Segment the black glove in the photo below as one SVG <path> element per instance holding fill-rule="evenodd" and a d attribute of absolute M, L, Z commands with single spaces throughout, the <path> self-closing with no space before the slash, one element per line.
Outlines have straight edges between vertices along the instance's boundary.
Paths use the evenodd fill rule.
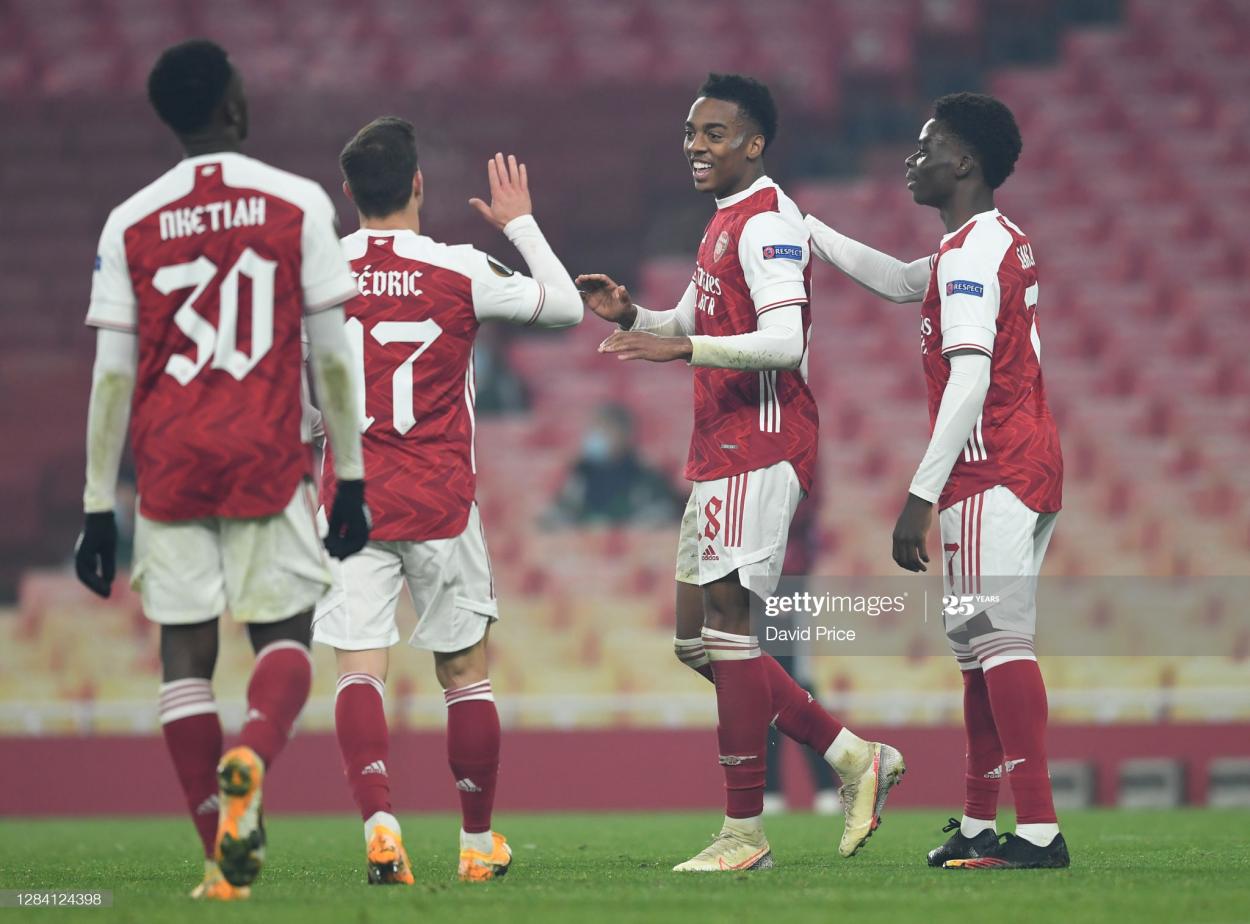
<path fill-rule="evenodd" d="M 109 597 L 116 569 L 117 530 L 113 512 L 101 513 L 89 513 L 85 515 L 83 531 L 78 538 L 75 548 L 75 568 L 78 579 L 93 592 L 104 598 Z"/>
<path fill-rule="evenodd" d="M 324 544 L 329 554 L 338 559 L 344 559 L 361 550 L 368 540 L 371 527 L 371 518 L 364 500 L 364 481 L 351 481 L 339 481 L 329 519 L 329 528 Z"/>

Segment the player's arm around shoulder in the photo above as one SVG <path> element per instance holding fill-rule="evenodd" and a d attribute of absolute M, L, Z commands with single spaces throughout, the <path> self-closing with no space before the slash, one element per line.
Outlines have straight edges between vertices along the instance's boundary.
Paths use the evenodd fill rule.
<path fill-rule="evenodd" d="M 498 261 L 476 251 L 470 268 L 475 312 L 480 320 L 500 320 L 524 325 L 557 328 L 577 325 L 583 318 L 582 300 L 570 276 L 550 246 L 534 218 L 526 166 L 511 155 L 498 153 L 487 164 L 490 203 L 476 197 L 469 200 L 471 206 L 491 225 L 504 233 L 520 253 L 532 275 L 526 276 L 516 273 Z"/>
<path fill-rule="evenodd" d="M 932 255 L 907 263 L 838 232 L 809 213 L 803 220 L 811 236 L 811 254 L 846 274 L 855 282 L 889 301 L 902 304 L 922 300 L 928 284 L 933 259 Z"/>

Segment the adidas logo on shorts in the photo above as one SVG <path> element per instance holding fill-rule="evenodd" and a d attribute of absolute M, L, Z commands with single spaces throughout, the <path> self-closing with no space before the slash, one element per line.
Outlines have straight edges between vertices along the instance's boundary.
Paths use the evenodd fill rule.
<path fill-rule="evenodd" d="M 702 553 L 701 560 L 704 561 L 719 561 L 719 557 L 712 546 L 710 546 Z"/>
<path fill-rule="evenodd" d="M 380 760 L 375 760 L 364 767 L 361 771 L 361 775 L 376 774 L 387 775 L 387 771 L 384 762 Z"/>
<path fill-rule="evenodd" d="M 481 792 L 481 789 L 468 777 L 456 781 L 456 785 L 457 789 L 466 792 Z"/>

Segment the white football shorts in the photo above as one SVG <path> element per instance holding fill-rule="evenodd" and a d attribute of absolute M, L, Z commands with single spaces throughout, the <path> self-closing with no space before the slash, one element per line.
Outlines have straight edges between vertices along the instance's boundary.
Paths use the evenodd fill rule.
<path fill-rule="evenodd" d="M 946 632 L 956 632 L 976 616 L 978 631 L 1001 630 L 1036 635 L 1036 581 L 1055 527 L 1057 513 L 1039 513 L 1030 509 L 1008 488 L 1000 485 L 969 497 L 939 512 L 945 594 L 952 605 L 945 606 Z"/>
<path fill-rule="evenodd" d="M 311 609 L 330 587 L 329 559 L 322 545 L 315 517 L 316 503 L 312 481 L 302 480 L 284 511 L 267 517 L 238 519 L 216 517 L 181 521 L 154 521 L 136 513 L 134 561 L 130 585 L 140 593 L 147 618 L 162 625 L 193 624 L 215 618 L 228 611 L 238 623 L 274 623 Z"/>
<path fill-rule="evenodd" d="M 783 461 L 768 467 L 712 481 L 694 483 L 681 523 L 678 546 L 676 581 L 703 586 L 737 570 L 742 585 L 759 596 L 767 596 L 776 590 L 785 556 L 790 525 L 802 493 L 796 473 L 789 462 Z"/>
<path fill-rule="evenodd" d="M 360 552 L 343 561 L 331 561 L 332 587 L 315 610 L 313 629 L 314 641 L 345 650 L 385 649 L 399 641 L 396 613 L 400 591 L 406 584 L 417 614 L 417 623 L 407 642 L 414 647 L 439 652 L 456 652 L 473 646 L 483 638 L 488 626 L 499 618 L 488 551 L 477 505 L 473 503 L 465 530 L 456 537 L 424 541 L 370 541 Z"/>

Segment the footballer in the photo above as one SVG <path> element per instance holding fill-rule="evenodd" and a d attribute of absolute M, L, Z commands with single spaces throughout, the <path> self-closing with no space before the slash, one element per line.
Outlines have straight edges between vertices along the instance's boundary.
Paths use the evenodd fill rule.
<path fill-rule="evenodd" d="M 928 854 L 929 865 L 968 869 L 1069 867 L 1069 854 L 1057 822 L 1046 758 L 1047 696 L 1035 651 L 1036 583 L 1061 505 L 1063 463 L 1057 428 L 1048 406 L 1040 362 L 1038 270 L 1029 237 L 995 207 L 994 194 L 1012 172 L 1023 145 L 1013 114 L 1000 100 L 982 94 L 959 93 L 939 98 L 919 135 L 917 150 L 906 159 L 906 184 L 916 203 L 937 209 L 946 230 L 935 255 L 906 264 L 841 235 L 809 215 L 814 252 L 878 294 L 897 302 L 921 301 L 921 356 L 928 392 L 931 439 L 912 481 L 892 537 L 894 561 L 911 572 L 928 570 L 926 537 L 937 506 L 946 592 L 975 600 L 970 612 L 944 616 L 946 633 L 962 674 L 967 747 L 964 815 L 946 826 L 951 838 Z M 1017 811 L 1016 830 L 998 837 L 995 818 L 1002 780 L 1009 780 Z"/>
<path fill-rule="evenodd" d="M 750 619 L 749 595 L 770 596 L 779 581 L 790 526 L 798 504 L 811 490 L 817 452 L 818 410 L 806 380 L 810 319 L 809 233 L 796 206 L 766 173 L 763 156 L 777 133 L 777 111 L 767 86 L 748 76 L 712 74 L 699 90 L 684 125 L 684 151 L 696 191 L 713 195 L 717 207 L 700 243 L 691 282 L 675 309 L 654 312 L 633 304 L 627 289 L 602 274 L 577 277 L 587 306 L 597 315 L 620 326 L 599 348 L 621 360 L 686 361 L 693 367 L 695 422 L 685 476 L 694 483 L 680 528 L 676 573 L 676 653 L 680 661 L 715 683 L 720 757 L 725 779 L 726 809 L 722 830 L 707 848 L 674 869 L 679 872 L 765 869 L 774 863 L 762 822 L 769 724 L 824 756 L 841 778 L 845 824 L 838 850 L 844 858 L 854 855 L 877 827 L 888 793 L 906 771 L 902 756 L 893 747 L 860 739 L 830 715 L 768 655 L 762 653 Z"/>

